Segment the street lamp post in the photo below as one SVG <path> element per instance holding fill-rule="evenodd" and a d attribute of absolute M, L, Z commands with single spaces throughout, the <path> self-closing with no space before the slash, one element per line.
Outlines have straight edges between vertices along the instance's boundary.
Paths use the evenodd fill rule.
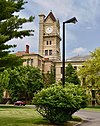
<path fill-rule="evenodd" d="M 63 58 L 62 71 L 63 71 L 62 74 L 62 84 L 64 87 L 65 83 L 65 24 L 68 23 L 74 23 L 74 25 L 77 21 L 78 20 L 74 17 L 64 22 L 63 23 L 63 53 L 61 54 L 63 54 L 62 58 Z"/>

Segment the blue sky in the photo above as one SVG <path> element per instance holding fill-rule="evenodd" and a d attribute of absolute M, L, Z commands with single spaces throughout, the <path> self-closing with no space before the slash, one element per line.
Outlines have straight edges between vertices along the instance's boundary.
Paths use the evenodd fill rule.
<path fill-rule="evenodd" d="M 59 19 L 61 28 L 60 31 L 60 35 L 62 39 L 62 25 L 63 21 L 65 21 L 75 16 L 77 18 L 78 22 L 77 24 L 66 24 L 66 58 L 78 55 L 84 55 L 89 53 L 90 52 L 96 50 L 94 49 L 100 47 L 100 4 L 100 0 L 26 0 L 29 2 L 23 6 L 26 8 L 19 13 L 20 17 L 24 17 L 27 18 L 32 15 L 33 16 L 35 16 L 34 22 L 33 23 L 24 25 L 24 29 L 35 29 L 34 36 L 30 37 L 26 37 L 22 40 L 18 39 L 16 40 L 14 39 L 9 42 L 11 44 L 17 44 L 17 46 L 14 50 L 16 51 L 14 52 L 26 50 L 25 49 L 25 45 L 28 44 L 30 47 L 30 52 L 34 52 L 38 53 L 39 35 L 39 19 L 38 15 L 41 13 L 43 13 L 47 16 L 50 11 L 52 10 L 52 11 L 55 16 L 55 17 Z M 62 40 L 61 42 L 61 53 L 62 51 Z"/>

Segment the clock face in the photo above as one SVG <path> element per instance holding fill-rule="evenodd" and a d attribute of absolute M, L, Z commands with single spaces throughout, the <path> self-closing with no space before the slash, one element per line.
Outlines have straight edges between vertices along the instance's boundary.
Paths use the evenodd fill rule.
<path fill-rule="evenodd" d="M 53 30 L 52 26 L 50 26 L 46 28 L 46 33 L 48 33 L 48 34 L 52 32 Z"/>

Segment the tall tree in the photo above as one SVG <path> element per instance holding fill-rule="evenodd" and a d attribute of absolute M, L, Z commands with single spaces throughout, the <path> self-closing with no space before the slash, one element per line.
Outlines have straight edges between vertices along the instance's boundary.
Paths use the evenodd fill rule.
<path fill-rule="evenodd" d="M 80 76 L 82 80 L 84 80 L 83 86 L 85 87 L 88 92 L 91 92 L 92 96 L 93 99 L 94 97 L 99 105 L 100 103 L 100 48 L 98 48 L 93 52 L 91 52 L 91 58 L 84 63 L 83 66 L 85 67 L 80 68 L 79 72 L 79 76 Z"/>
<path fill-rule="evenodd" d="M 23 37 L 33 35 L 33 30 L 22 30 L 22 26 L 24 23 L 31 22 L 33 21 L 34 17 L 29 17 L 29 19 L 21 18 L 20 19 L 18 15 L 16 15 L 15 16 L 15 11 L 16 13 L 17 14 L 17 12 L 20 12 L 20 10 L 24 9 L 23 6 L 26 2 L 23 1 L 25 0 L 0 0 L 0 67 L 4 67 L 3 68 L 10 66 L 15 65 L 18 65 L 22 63 L 19 57 L 14 56 L 16 55 L 10 56 L 9 55 L 10 51 L 11 53 L 10 49 L 16 47 L 16 45 L 13 45 L 7 44 L 8 41 L 14 38 L 20 38 L 22 39 Z M 13 61 L 12 63 L 9 61 Z M 16 63 L 17 61 L 17 64 Z"/>
<path fill-rule="evenodd" d="M 70 63 L 69 63 L 67 67 L 66 68 L 66 75 L 65 73 L 66 82 L 72 83 L 76 85 L 81 83 L 80 82 L 80 81 L 76 72 L 76 71 Z"/>

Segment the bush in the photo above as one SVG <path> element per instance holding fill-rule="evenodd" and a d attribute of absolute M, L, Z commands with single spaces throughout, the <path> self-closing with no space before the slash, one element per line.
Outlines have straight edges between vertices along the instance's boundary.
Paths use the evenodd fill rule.
<path fill-rule="evenodd" d="M 84 90 L 78 85 L 70 84 L 72 83 L 68 83 L 64 86 L 66 87 L 62 87 L 61 85 L 54 85 L 46 89 L 42 89 L 39 93 L 35 94 L 35 97 L 33 99 L 33 104 L 36 105 L 37 110 L 41 115 L 47 119 L 52 123 L 58 124 L 63 123 L 71 119 L 73 113 L 80 109 L 81 108 L 83 108 L 87 106 L 87 102 L 88 100 Z"/>

